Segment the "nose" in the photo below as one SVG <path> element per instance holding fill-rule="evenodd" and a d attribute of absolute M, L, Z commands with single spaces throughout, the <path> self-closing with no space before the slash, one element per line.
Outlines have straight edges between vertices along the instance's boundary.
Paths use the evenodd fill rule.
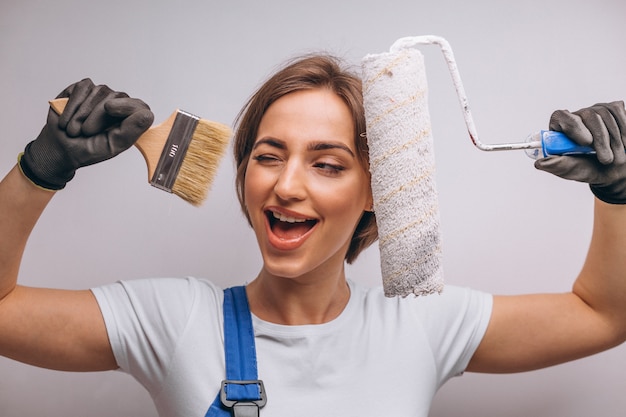
<path fill-rule="evenodd" d="M 306 196 L 306 191 L 305 170 L 302 164 L 295 160 L 289 160 L 283 167 L 278 176 L 274 187 L 274 191 L 279 198 L 285 201 L 296 200 L 303 200 Z"/>

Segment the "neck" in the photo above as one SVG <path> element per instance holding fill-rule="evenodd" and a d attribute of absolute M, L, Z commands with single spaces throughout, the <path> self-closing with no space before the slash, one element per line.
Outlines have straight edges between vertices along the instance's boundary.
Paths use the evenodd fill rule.
<path fill-rule="evenodd" d="M 345 278 L 345 273 L 343 266 L 337 274 L 314 279 L 302 277 L 298 278 L 285 278 L 272 276 L 263 270 L 247 287 L 247 292 L 251 310 L 255 315 L 263 320 L 279 324 L 292 325 L 319 324 L 328 322 L 339 316 L 347 304 L 350 296 L 350 291 Z"/>

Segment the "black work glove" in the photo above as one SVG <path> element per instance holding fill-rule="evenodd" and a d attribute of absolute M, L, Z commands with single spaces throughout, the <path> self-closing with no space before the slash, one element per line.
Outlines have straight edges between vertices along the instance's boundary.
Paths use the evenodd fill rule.
<path fill-rule="evenodd" d="M 588 183 L 592 191 L 600 200 L 614 204 L 626 204 L 626 112 L 623 101 L 616 101 L 611 103 L 601 103 L 573 112 L 565 110 L 557 110 L 552 114 L 549 126 L 550 130 L 561 131 L 576 143 L 594 148 L 596 154 L 580 156 L 552 156 L 535 161 L 535 168 L 549 172 L 563 178 Z"/>
<path fill-rule="evenodd" d="M 132 146 L 142 133 L 146 131 L 152 124 L 154 117 L 148 106 L 142 100 L 131 98 L 123 92 L 116 92 L 104 85 L 95 86 L 89 78 L 71 85 L 61 92 L 57 98 L 67 97 L 68 101 L 62 115 L 58 115 L 54 110 L 50 109 L 46 124 L 37 138 L 28 144 L 19 160 L 20 167 L 25 176 L 38 186 L 50 190 L 60 190 L 74 177 L 76 169 L 112 158 Z"/>

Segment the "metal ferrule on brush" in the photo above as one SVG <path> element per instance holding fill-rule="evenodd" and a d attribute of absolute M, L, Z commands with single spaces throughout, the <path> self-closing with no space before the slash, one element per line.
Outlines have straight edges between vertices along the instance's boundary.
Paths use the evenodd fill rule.
<path fill-rule="evenodd" d="M 181 166 L 185 158 L 190 143 L 199 120 L 199 117 L 184 111 L 178 110 L 163 151 L 161 155 L 152 178 L 150 184 L 160 189 L 171 192 Z"/>

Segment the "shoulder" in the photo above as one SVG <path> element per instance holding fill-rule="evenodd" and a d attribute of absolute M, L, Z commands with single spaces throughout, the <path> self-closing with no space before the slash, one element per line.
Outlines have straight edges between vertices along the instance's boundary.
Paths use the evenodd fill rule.
<path fill-rule="evenodd" d="M 119 281 L 115 283 L 93 288 L 92 290 L 105 316 L 118 316 L 132 312 L 132 316 L 152 320 L 159 316 L 163 320 L 186 320 L 191 313 L 199 308 L 221 312 L 221 307 L 223 300 L 223 290 L 208 280 L 191 277 L 183 278 L 153 278 Z"/>
<path fill-rule="evenodd" d="M 223 298 L 223 290 L 218 287 L 210 281 L 193 277 L 184 277 L 182 278 L 149 278 L 130 280 L 124 280 L 111 284 L 101 286 L 91 289 L 94 293 L 117 297 L 121 296 L 125 296 L 132 299 L 137 297 L 142 298 L 153 297 L 157 295 L 163 299 L 177 300 L 193 298 L 201 294 L 208 295 L 219 298 Z"/>
<path fill-rule="evenodd" d="M 449 311 L 473 309 L 486 307 L 491 309 L 492 300 L 492 296 L 487 293 L 469 288 L 450 285 L 446 285 L 441 293 L 423 296 L 391 297 L 385 297 L 382 287 L 367 287 L 350 281 L 351 290 L 356 300 L 361 303 L 363 308 L 371 308 L 391 310 L 411 310 L 425 314 L 431 312 L 440 314 L 444 311 Z"/>
<path fill-rule="evenodd" d="M 138 289 L 151 291 L 154 290 L 160 291 L 173 289 L 178 291 L 186 289 L 205 289 L 211 291 L 222 291 L 219 287 L 210 281 L 205 279 L 188 276 L 186 277 L 156 277 L 135 279 L 121 280 L 111 284 L 107 284 L 94 288 L 99 289 L 115 289 L 117 286 L 125 289 Z"/>
<path fill-rule="evenodd" d="M 353 293 L 355 308 L 364 319 L 371 322 L 381 322 L 381 326 L 405 329 L 409 327 L 420 328 L 428 334 L 440 334 L 444 332 L 456 332 L 462 328 L 469 329 L 475 329 L 480 333 L 484 332 L 491 316 L 493 302 L 491 294 L 469 288 L 446 285 L 442 293 L 424 296 L 390 297 L 385 297 L 382 288 L 370 288 L 357 284 L 351 283 L 351 289 Z"/>

